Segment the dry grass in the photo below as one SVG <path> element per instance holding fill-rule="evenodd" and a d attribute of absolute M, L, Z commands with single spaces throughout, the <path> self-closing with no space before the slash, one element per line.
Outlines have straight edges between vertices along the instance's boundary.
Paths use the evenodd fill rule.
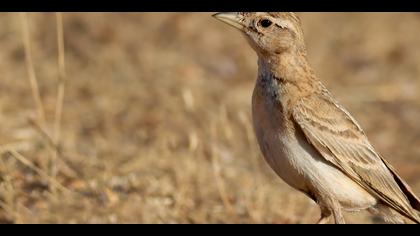
<path fill-rule="evenodd" d="M 212 19 L 209 13 L 141 13 L 135 14 L 87 13 L 31 13 L 24 15 L 4 12 L 0 17 L 0 72 L 0 148 L 0 221 L 15 223 L 276 223 L 314 223 L 320 215 L 316 205 L 278 179 L 261 158 L 251 127 L 250 98 L 256 73 L 256 56 L 236 31 Z M 311 63 L 328 87 L 362 124 L 375 147 L 400 171 L 416 192 L 420 195 L 420 66 L 419 62 L 420 16 L 413 13 L 325 13 L 302 13 Z M 346 214 L 349 221 L 365 223 L 373 221 L 367 213 Z"/>

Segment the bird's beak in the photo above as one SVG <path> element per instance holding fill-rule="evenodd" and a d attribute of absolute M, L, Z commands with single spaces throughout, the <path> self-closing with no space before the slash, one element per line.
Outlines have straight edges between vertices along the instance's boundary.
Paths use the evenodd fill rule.
<path fill-rule="evenodd" d="M 212 16 L 221 21 L 242 31 L 245 27 L 245 25 L 243 23 L 243 17 L 239 14 L 235 12 L 220 12 L 222 13 L 217 13 L 213 15 Z"/>

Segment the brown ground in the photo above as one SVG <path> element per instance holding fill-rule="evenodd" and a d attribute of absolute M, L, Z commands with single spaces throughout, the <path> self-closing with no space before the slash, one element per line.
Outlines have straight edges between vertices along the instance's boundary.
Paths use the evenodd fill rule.
<path fill-rule="evenodd" d="M 48 164 L 55 149 L 36 126 L 37 112 L 26 70 L 20 14 L 3 12 L 0 16 L 0 146 L 0 222 L 21 223 L 313 223 L 319 218 L 319 210 L 315 204 L 277 178 L 262 159 L 251 128 L 250 97 L 256 75 L 256 56 L 238 32 L 210 17 L 211 13 L 64 14 L 67 83 L 65 93 L 59 158 L 54 162 L 59 173 L 53 178 Z M 420 77 L 420 14 L 410 13 L 301 13 L 311 63 L 326 85 L 360 122 L 374 145 L 399 171 L 416 192 L 420 194 Z M 47 122 L 40 128 L 53 138 L 58 75 L 55 14 L 28 14 L 33 59 Z M 366 223 L 372 220 L 367 213 L 346 214 L 349 223 Z M 29 163 L 19 161 L 20 153 Z M 33 170 L 33 166 L 39 167 L 39 173 Z M 59 187 L 56 181 L 64 186 L 65 190 Z"/>

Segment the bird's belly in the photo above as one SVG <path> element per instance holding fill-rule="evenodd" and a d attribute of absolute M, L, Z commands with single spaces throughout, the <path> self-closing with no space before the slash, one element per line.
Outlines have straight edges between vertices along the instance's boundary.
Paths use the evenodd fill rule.
<path fill-rule="evenodd" d="M 341 171 L 326 161 L 307 141 L 303 136 L 298 136 L 293 132 L 286 131 L 290 125 L 284 124 L 289 121 L 281 119 L 282 116 L 264 106 L 258 105 L 254 100 L 253 105 L 253 114 L 254 128 L 260 148 L 266 161 L 275 172 L 280 177 L 289 185 L 303 192 L 318 195 L 331 197 L 339 201 L 343 208 L 350 210 L 355 210 L 364 209 L 376 204 L 376 199 Z"/>
<path fill-rule="evenodd" d="M 354 210 L 365 209 L 376 204 L 376 199 L 370 194 L 338 169 L 330 164 L 312 150 L 310 146 L 306 147 L 296 140 L 291 140 L 286 137 L 282 137 L 278 134 L 274 134 L 269 131 L 264 135 L 257 135 L 264 158 L 268 162 L 270 166 L 286 183 L 295 188 L 306 193 L 320 194 L 338 200 L 343 207 L 348 210 Z"/>

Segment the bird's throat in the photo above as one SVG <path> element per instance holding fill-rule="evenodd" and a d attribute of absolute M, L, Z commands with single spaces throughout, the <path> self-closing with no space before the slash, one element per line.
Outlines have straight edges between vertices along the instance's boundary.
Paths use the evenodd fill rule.
<path fill-rule="evenodd" d="M 303 82 L 309 79 L 312 74 L 313 76 L 313 71 L 307 61 L 306 56 L 302 55 L 297 56 L 295 55 L 282 54 L 266 57 L 259 57 L 258 64 L 259 72 L 259 76 L 266 78 L 271 77 L 271 76 L 285 81 L 294 82 Z"/>

